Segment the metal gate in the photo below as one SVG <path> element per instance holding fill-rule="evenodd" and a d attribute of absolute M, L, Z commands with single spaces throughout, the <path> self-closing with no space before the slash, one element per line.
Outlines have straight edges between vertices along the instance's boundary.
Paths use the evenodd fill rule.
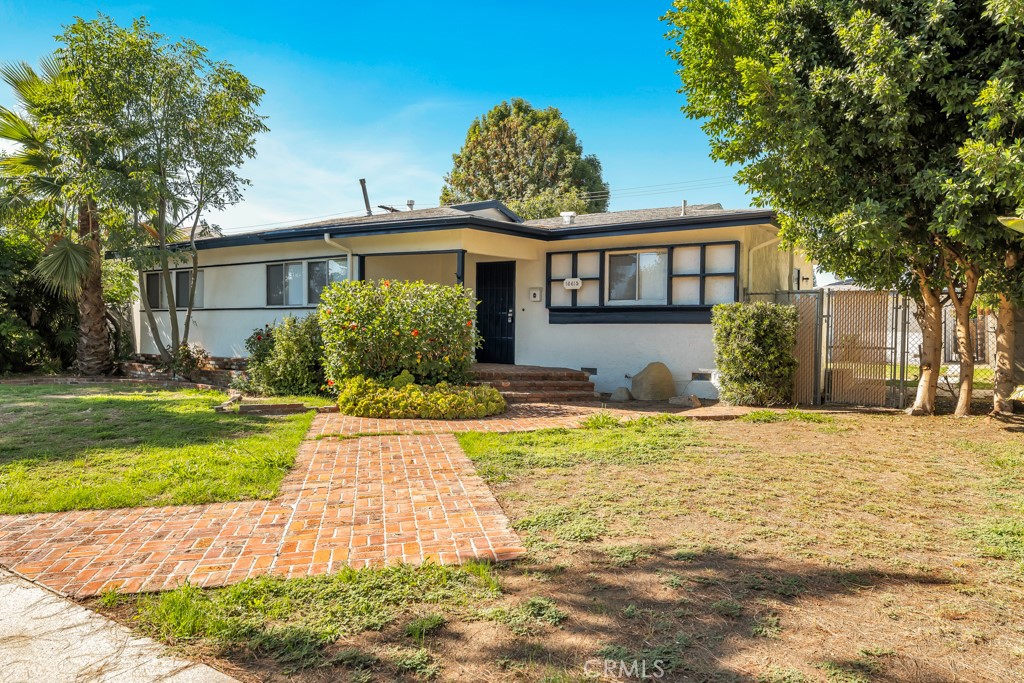
<path fill-rule="evenodd" d="M 748 294 L 750 301 L 770 301 L 794 306 L 799 314 L 794 354 L 798 362 L 794 391 L 795 403 L 814 405 L 827 403 L 904 408 L 910 401 L 918 385 L 923 335 L 915 315 L 916 305 L 910 298 L 891 291 L 828 288 L 817 290 L 787 291 Z M 975 343 L 974 389 L 990 390 L 993 382 L 996 326 L 994 316 L 980 313 L 970 321 Z M 959 358 L 955 334 L 955 311 L 948 303 L 943 309 L 943 365 L 941 369 L 939 389 L 955 398 L 959 379 Z"/>
<path fill-rule="evenodd" d="M 906 308 L 904 299 L 891 291 L 825 290 L 824 295 L 823 331 L 825 336 L 825 371 L 822 401 L 829 403 L 877 406 L 902 407 L 904 393 L 900 379 L 904 356 L 900 351 L 903 345 Z"/>
<path fill-rule="evenodd" d="M 875 406 L 905 407 L 907 380 L 909 301 L 895 292 L 854 290 L 808 290 L 751 296 L 794 306 L 799 317 L 794 354 L 798 362 L 794 391 L 794 402 L 811 405 L 829 403 Z"/>

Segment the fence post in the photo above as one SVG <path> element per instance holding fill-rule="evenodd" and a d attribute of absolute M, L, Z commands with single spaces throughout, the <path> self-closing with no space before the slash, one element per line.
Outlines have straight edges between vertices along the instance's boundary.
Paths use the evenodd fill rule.
<path fill-rule="evenodd" d="M 905 409 L 907 390 L 907 372 L 909 341 L 909 298 L 906 296 L 900 296 L 901 326 L 900 362 L 899 399 L 898 408 L 902 410 Z"/>

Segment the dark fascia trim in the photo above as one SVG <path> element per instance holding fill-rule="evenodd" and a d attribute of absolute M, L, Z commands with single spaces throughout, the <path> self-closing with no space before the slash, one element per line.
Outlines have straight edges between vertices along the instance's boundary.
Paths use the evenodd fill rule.
<path fill-rule="evenodd" d="M 615 307 L 605 306 L 601 307 L 549 308 L 548 324 L 711 324 L 711 306 L 693 306 L 681 307 L 663 306 Z"/>
<path fill-rule="evenodd" d="M 553 230 L 517 223 L 511 223 L 487 219 L 471 215 L 464 217 L 446 217 L 414 221 L 410 220 L 387 222 L 366 226 L 341 224 L 334 226 L 329 225 L 211 238 L 196 242 L 196 246 L 199 250 L 284 242 L 322 240 L 325 233 L 333 238 L 358 237 L 458 229 L 469 229 L 540 240 L 549 242 L 597 237 L 746 226 L 767 222 L 775 225 L 775 212 L 766 210 L 740 215 L 679 217 L 651 221 L 593 226 L 583 226 Z"/>
<path fill-rule="evenodd" d="M 595 237 L 694 230 L 713 228 L 738 227 L 768 223 L 776 226 L 776 216 L 773 210 L 765 210 L 735 215 L 679 217 L 649 221 L 552 229 L 548 241 L 554 241 Z"/>
<path fill-rule="evenodd" d="M 451 206 L 450 208 L 470 212 L 483 209 L 493 209 L 498 211 L 516 223 L 523 223 L 524 219 L 511 210 L 503 203 L 497 200 L 484 200 L 484 201 L 470 202 Z"/>

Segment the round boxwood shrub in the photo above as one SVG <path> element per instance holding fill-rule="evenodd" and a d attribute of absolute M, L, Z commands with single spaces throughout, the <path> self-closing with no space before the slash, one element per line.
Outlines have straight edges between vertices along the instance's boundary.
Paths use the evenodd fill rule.
<path fill-rule="evenodd" d="M 255 329 L 245 342 L 249 355 L 247 365 L 247 379 L 237 385 L 241 390 L 260 395 L 314 395 L 325 392 L 325 381 L 322 354 L 322 342 L 318 319 L 314 314 L 301 318 L 286 315 L 279 324 Z"/>
<path fill-rule="evenodd" d="M 411 382 L 411 375 L 404 373 L 391 382 L 385 383 L 359 376 L 345 380 L 340 385 L 338 401 L 340 412 L 358 417 L 393 418 L 456 419 L 480 418 L 501 413 L 506 409 L 505 400 L 495 388 L 487 386 L 452 385 L 444 382 L 431 386 L 419 385 Z"/>
<path fill-rule="evenodd" d="M 318 314 L 323 336 L 326 377 L 337 383 L 356 376 L 386 382 L 406 371 L 420 384 L 433 385 L 441 382 L 464 383 L 480 342 L 476 327 L 476 302 L 473 293 L 463 287 L 413 282 L 381 280 L 377 281 L 347 281 L 333 284 L 322 293 Z"/>
<path fill-rule="evenodd" d="M 797 361 L 794 355 L 797 323 L 797 313 L 795 307 L 763 302 L 749 303 L 718 304 L 712 310 L 713 339 L 722 400 L 735 405 L 767 406 L 790 403 L 792 399 Z"/>

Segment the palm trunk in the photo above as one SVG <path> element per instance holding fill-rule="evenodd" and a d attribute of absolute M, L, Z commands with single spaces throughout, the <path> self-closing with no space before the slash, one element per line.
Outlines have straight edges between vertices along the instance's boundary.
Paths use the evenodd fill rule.
<path fill-rule="evenodd" d="M 921 291 L 922 297 L 917 306 L 916 318 L 922 333 L 922 343 L 920 353 L 920 375 L 915 402 L 906 412 L 910 415 L 934 415 L 937 389 L 941 368 L 942 336 L 942 304 L 938 292 L 926 283 L 926 279 L 921 275 Z"/>
<path fill-rule="evenodd" d="M 962 291 L 958 296 L 954 282 L 951 277 L 949 284 L 949 293 L 956 315 L 956 327 L 958 350 L 960 357 L 960 372 L 958 401 L 954 414 L 958 417 L 969 416 L 973 396 L 974 354 L 975 348 L 974 337 L 971 325 L 971 311 L 977 289 L 979 274 L 976 268 L 972 266 L 964 269 L 964 283 Z"/>
<path fill-rule="evenodd" d="M 77 366 L 80 373 L 88 375 L 108 374 L 112 367 L 106 319 L 106 307 L 103 299 L 102 280 L 102 256 L 100 242 L 100 233 L 95 201 L 90 199 L 81 203 L 78 209 L 78 231 L 91 253 L 88 270 L 82 281 L 82 290 L 78 300 L 79 318 L 79 337 L 77 351 Z"/>
<path fill-rule="evenodd" d="M 941 366 L 942 338 L 942 305 L 938 291 L 929 284 L 927 274 L 918 272 L 917 276 L 920 282 L 921 298 L 917 303 L 917 310 L 915 315 L 922 333 L 922 343 L 920 353 L 920 375 L 914 404 L 906 412 L 911 415 L 934 415 L 937 389 Z"/>
<path fill-rule="evenodd" d="M 1013 402 L 1010 398 L 1015 388 L 1014 376 L 1015 372 L 1016 314 L 1016 308 L 1012 301 L 1005 295 L 1000 295 L 1000 300 L 997 317 L 995 368 L 993 403 L 993 413 L 1013 413 Z"/>

